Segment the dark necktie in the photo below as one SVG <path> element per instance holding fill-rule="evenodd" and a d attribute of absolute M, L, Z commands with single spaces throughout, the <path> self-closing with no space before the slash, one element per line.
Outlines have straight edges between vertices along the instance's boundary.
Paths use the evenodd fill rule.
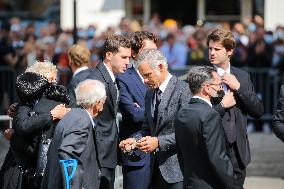
<path fill-rule="evenodd" d="M 234 107 L 231 107 L 228 112 L 229 114 L 229 119 L 226 126 L 225 131 L 226 132 L 229 143 L 233 144 L 236 140 L 236 119 L 235 114 Z"/>
<path fill-rule="evenodd" d="M 234 106 L 228 109 L 228 116 L 227 120 L 228 120 L 225 125 L 224 129 L 227 136 L 227 138 L 230 144 L 234 143 L 236 140 L 236 119 L 235 112 L 235 108 Z M 229 87 L 225 84 L 223 82 L 223 88 L 224 92 L 229 92 L 228 91 Z M 226 91 L 225 90 L 226 88 Z"/>
<path fill-rule="evenodd" d="M 158 88 L 157 89 L 156 88 L 154 92 L 155 96 L 155 101 L 154 116 L 154 121 L 156 124 L 158 112 L 158 108 L 161 100 L 161 95 L 162 91 Z"/>

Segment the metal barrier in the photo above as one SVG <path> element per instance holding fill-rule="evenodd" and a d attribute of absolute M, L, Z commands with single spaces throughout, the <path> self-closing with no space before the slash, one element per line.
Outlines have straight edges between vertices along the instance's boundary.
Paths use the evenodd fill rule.
<path fill-rule="evenodd" d="M 15 82 L 16 76 L 15 72 L 11 67 L 5 66 L 0 66 L 0 114 L 3 114 L 4 112 L 4 107 L 6 107 L 11 104 L 8 103 L 12 103 L 16 100 L 15 86 Z M 6 101 L 3 100 L 6 99 Z M 7 101 L 8 99 L 8 102 Z"/>
<path fill-rule="evenodd" d="M 0 115 L 0 121 L 9 121 L 9 128 L 12 128 L 12 121 L 13 119 L 7 115 Z"/>

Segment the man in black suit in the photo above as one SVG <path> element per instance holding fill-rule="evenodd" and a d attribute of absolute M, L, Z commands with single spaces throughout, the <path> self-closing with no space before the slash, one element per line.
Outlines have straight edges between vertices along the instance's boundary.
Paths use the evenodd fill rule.
<path fill-rule="evenodd" d="M 131 47 L 133 60 L 132 67 L 128 68 L 126 72 L 122 74 L 117 75 L 117 81 L 118 79 L 120 97 L 119 104 L 119 109 L 122 115 L 122 123 L 120 127 L 119 137 L 121 141 L 122 140 L 135 136 L 139 136 L 138 131 L 140 131 L 144 120 L 145 102 L 145 97 L 147 88 L 144 84 L 143 79 L 138 70 L 137 64 L 137 60 L 139 53 L 145 49 L 149 49 L 153 48 L 157 49 L 156 42 L 157 44 L 157 39 L 152 33 L 145 31 L 137 31 L 132 34 L 131 39 Z M 146 154 L 138 150 L 134 150 L 131 156 L 126 153 L 122 153 L 122 162 L 123 184 L 124 189 L 148 189 L 150 180 L 150 154 Z M 130 158 L 135 156 L 137 158 Z"/>
<path fill-rule="evenodd" d="M 188 80 L 190 89 L 193 94 L 189 104 L 188 104 L 178 112 L 175 122 L 175 129 L 179 160 L 184 178 L 184 188 L 205 189 L 212 189 L 237 188 L 239 181 L 234 173 L 233 167 L 227 147 L 227 143 L 224 131 L 222 127 L 222 123 L 221 118 L 217 111 L 213 108 L 210 99 L 218 97 L 218 91 L 222 90 L 222 80 L 213 67 L 197 67 L 193 67 L 188 74 Z"/>
<path fill-rule="evenodd" d="M 247 126 L 247 117 L 248 115 L 254 118 L 260 118 L 264 110 L 262 102 L 255 93 L 249 74 L 244 71 L 230 65 L 230 59 L 236 46 L 236 43 L 233 34 L 229 31 L 221 29 L 214 29 L 209 35 L 207 39 L 207 43 L 209 51 L 209 56 L 211 64 L 216 68 L 217 72 L 222 79 L 225 95 L 223 98 L 220 96 L 221 101 L 217 102 L 214 102 L 214 108 L 218 111 L 221 116 L 224 129 L 230 145 L 229 145 L 234 166 L 242 175 L 243 179 L 241 186 L 242 188 L 245 179 L 246 173 L 245 169 L 251 160 L 250 151 L 246 128 Z"/>
<path fill-rule="evenodd" d="M 166 59 L 159 50 L 153 49 L 146 49 L 140 53 L 137 63 L 139 71 L 143 78 L 145 83 L 149 88 L 146 94 L 145 101 L 145 110 L 144 121 L 140 132 L 143 138 L 136 143 L 135 139 L 131 138 L 121 141 L 120 146 L 123 150 L 128 150 L 132 148 L 137 147 L 141 150 L 147 153 L 151 153 L 151 189 L 181 189 L 183 186 L 183 178 L 177 157 L 176 148 L 176 143 L 173 122 L 176 115 L 180 108 L 181 108 L 188 103 L 191 96 L 191 93 L 188 86 L 184 81 L 180 81 L 168 72 L 168 67 Z"/>
<path fill-rule="evenodd" d="M 90 63 L 90 57 L 91 53 L 87 47 L 75 44 L 76 45 L 71 46 L 68 52 L 69 65 L 73 74 L 72 78 L 68 86 L 67 91 L 71 100 L 71 104 L 74 108 L 76 105 L 75 89 L 80 82 L 86 79 L 90 72 L 90 68 L 89 70 L 88 67 Z"/>
<path fill-rule="evenodd" d="M 280 91 L 280 95 L 279 100 L 277 106 L 277 108 L 274 114 L 273 121 L 273 131 L 278 138 L 284 142 L 284 85 L 282 85 Z"/>
<path fill-rule="evenodd" d="M 117 162 L 118 134 L 118 130 L 116 120 L 118 105 L 119 94 L 118 87 L 116 83 L 115 74 L 124 73 L 127 69 L 131 55 L 131 46 L 130 42 L 126 37 L 119 35 L 112 35 L 107 38 L 105 42 L 103 50 L 103 54 L 104 60 L 91 70 L 87 78 L 98 80 L 104 83 L 106 87 L 106 92 L 107 96 L 103 111 L 97 118 L 97 125 L 95 130 L 95 134 L 98 151 L 98 156 L 101 168 L 101 180 L 100 189 L 114 189 L 115 169 Z"/>
<path fill-rule="evenodd" d="M 60 160 L 64 160 L 77 159 L 78 164 L 71 182 L 71 188 L 78 189 L 84 188 L 87 189 L 99 189 L 99 176 L 100 172 L 97 157 L 97 151 L 93 135 L 93 130 L 96 126 L 93 119 L 102 111 L 106 97 L 106 93 L 104 84 L 95 80 L 85 80 L 79 84 L 75 90 L 78 105 L 82 108 L 74 108 L 63 117 L 56 128 L 54 134 L 48 153 L 48 160 L 42 184 L 42 189 L 48 189 L 63 188 L 64 182 L 63 178 L 64 174 L 63 169 L 61 169 Z M 68 170 L 68 175 L 70 175 L 72 171 Z"/>

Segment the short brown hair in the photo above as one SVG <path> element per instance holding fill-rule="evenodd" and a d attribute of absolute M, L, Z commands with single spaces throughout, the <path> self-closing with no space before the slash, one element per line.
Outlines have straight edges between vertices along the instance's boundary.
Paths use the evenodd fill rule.
<path fill-rule="evenodd" d="M 107 52 L 110 52 L 114 54 L 118 53 L 120 47 L 127 48 L 131 48 L 131 44 L 129 39 L 124 36 L 117 34 L 116 35 L 112 35 L 108 36 L 104 44 L 103 49 L 103 58 L 105 58 Z"/>
<path fill-rule="evenodd" d="M 215 41 L 220 41 L 222 45 L 227 51 L 233 49 L 235 49 L 236 45 L 236 42 L 232 33 L 228 30 L 223 29 L 219 28 L 215 29 L 208 35 L 207 40 L 207 44 L 209 47 L 209 42 L 210 40 Z"/>
<path fill-rule="evenodd" d="M 157 46 L 158 40 L 158 39 L 153 33 L 146 31 L 137 31 L 133 33 L 132 33 L 130 37 L 131 39 L 131 50 L 135 53 L 133 54 L 138 54 L 139 50 L 143 47 L 144 43 L 144 40 L 148 40 L 153 41 Z"/>
<path fill-rule="evenodd" d="M 73 64 L 74 63 L 76 66 L 81 67 L 87 65 L 90 63 L 90 52 L 88 48 L 86 47 L 75 44 L 71 46 L 68 52 L 68 56 L 69 56 Z"/>

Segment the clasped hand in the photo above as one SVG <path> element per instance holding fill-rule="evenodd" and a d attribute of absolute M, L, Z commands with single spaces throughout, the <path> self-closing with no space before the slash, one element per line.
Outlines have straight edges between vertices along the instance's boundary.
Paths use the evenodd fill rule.
<path fill-rule="evenodd" d="M 130 151 L 136 148 L 137 148 L 146 153 L 148 153 L 152 152 L 158 148 L 159 146 L 158 138 L 156 137 L 155 137 L 148 136 L 144 137 L 138 141 L 137 141 L 133 138 L 129 138 L 120 142 L 119 146 L 124 152 L 126 151 Z"/>

